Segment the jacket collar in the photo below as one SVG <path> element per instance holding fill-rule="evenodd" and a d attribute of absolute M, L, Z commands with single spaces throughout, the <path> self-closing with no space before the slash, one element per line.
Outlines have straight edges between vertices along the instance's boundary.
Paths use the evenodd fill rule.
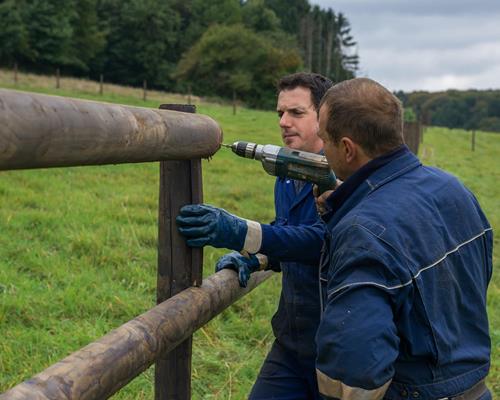
<path fill-rule="evenodd" d="M 406 145 L 401 146 L 370 161 L 358 170 L 339 186 L 326 201 L 328 212 L 321 217 L 327 223 L 333 222 L 332 218 L 337 221 L 350 209 L 368 194 L 388 182 L 403 174 L 407 171 L 421 165 L 417 157 L 411 153 Z"/>
<path fill-rule="evenodd" d="M 289 202 L 290 206 L 290 210 L 296 207 L 300 204 L 307 198 L 310 193 L 312 189 L 312 184 L 308 182 L 304 184 L 299 193 L 296 193 L 294 187 L 293 180 L 286 178 L 277 178 L 285 184 L 285 192 Z"/>

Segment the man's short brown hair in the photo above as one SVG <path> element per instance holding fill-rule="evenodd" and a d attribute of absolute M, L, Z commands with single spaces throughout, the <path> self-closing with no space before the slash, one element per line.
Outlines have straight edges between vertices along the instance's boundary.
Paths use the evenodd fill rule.
<path fill-rule="evenodd" d="M 292 90 L 298 87 L 309 89 L 311 94 L 311 101 L 316 111 L 319 112 L 320 101 L 326 92 L 333 84 L 331 80 L 319 74 L 304 72 L 300 72 L 282 77 L 277 84 L 277 94 L 285 90 Z"/>
<path fill-rule="evenodd" d="M 335 85 L 327 91 L 321 102 L 320 107 L 324 105 L 328 107 L 328 120 L 326 126 L 326 131 L 334 143 L 338 143 L 342 137 L 348 137 L 361 146 L 367 155 L 372 158 L 376 157 L 393 149 L 404 143 L 403 136 L 403 115 L 401 103 L 395 96 L 379 83 L 367 78 L 357 78 L 345 81 Z"/>

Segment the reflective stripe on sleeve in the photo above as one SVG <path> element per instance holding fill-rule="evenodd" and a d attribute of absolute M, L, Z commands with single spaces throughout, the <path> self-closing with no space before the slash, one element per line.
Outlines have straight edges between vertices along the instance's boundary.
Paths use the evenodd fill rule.
<path fill-rule="evenodd" d="M 248 228 L 247 233 L 245 239 L 243 250 L 249 252 L 247 253 L 253 254 L 258 253 L 261 247 L 262 241 L 262 229 L 261 224 L 255 221 L 249 220 L 245 220 Z"/>
<path fill-rule="evenodd" d="M 388 388 L 392 380 L 390 380 L 378 388 L 371 390 L 348 386 L 340 381 L 329 377 L 318 369 L 316 369 L 318 385 L 320 393 L 326 396 L 343 400 L 376 400 L 383 399 L 384 395 Z"/>

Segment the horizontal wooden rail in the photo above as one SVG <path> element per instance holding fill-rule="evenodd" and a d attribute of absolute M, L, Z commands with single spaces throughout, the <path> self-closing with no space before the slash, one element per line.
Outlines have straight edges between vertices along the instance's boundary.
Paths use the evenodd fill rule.
<path fill-rule="evenodd" d="M 257 272 L 253 274 L 246 290 L 239 287 L 237 276 L 233 271 L 224 270 L 205 279 L 200 287 L 192 287 L 185 290 L 109 333 L 97 341 L 90 344 L 50 367 L 34 377 L 16 386 L 0 396 L 0 400 L 100 400 L 108 398 L 151 365 L 158 357 L 167 353 L 218 314 L 269 277 L 273 272 Z"/>
<path fill-rule="evenodd" d="M 222 132 L 218 124 L 208 116 L 172 111 L 134 107 L 8 90 L 0 89 L 0 170 L 128 163 L 167 160 L 181 160 L 211 157 L 220 147 Z"/>

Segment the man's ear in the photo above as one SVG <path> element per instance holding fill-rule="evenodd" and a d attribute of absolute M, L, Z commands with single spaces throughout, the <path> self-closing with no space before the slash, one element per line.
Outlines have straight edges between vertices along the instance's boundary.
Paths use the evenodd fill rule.
<path fill-rule="evenodd" d="M 343 152 L 345 157 L 345 161 L 349 164 L 350 164 L 357 159 L 358 155 L 358 145 L 352 141 L 349 137 L 342 137 L 340 140 L 341 148 Z"/>

